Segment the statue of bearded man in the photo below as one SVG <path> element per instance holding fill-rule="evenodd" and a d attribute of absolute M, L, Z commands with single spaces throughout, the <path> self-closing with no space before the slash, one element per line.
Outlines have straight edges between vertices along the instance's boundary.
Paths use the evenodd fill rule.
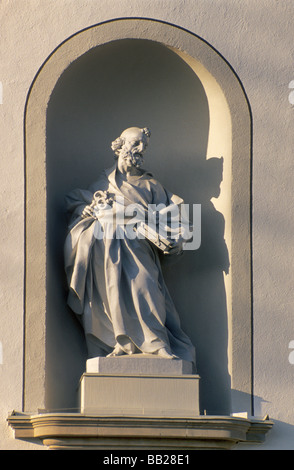
<path fill-rule="evenodd" d="M 122 201 L 124 201 L 124 215 L 131 206 L 136 207 L 141 218 L 147 215 L 150 207 L 176 207 L 184 201 L 168 191 L 149 173 L 142 169 L 143 155 L 149 141 L 150 129 L 133 127 L 127 129 L 112 144 L 116 162 L 112 168 L 104 170 L 96 182 L 87 190 L 74 190 L 66 197 L 67 207 L 71 217 L 64 250 L 66 271 L 69 289 L 68 304 L 77 315 L 84 328 L 89 357 L 104 356 L 117 356 L 136 353 L 151 354 L 170 359 L 180 358 L 195 363 L 195 350 L 190 340 L 181 328 L 179 317 L 163 278 L 158 247 L 150 240 L 129 229 L 125 216 L 119 227 L 112 222 L 121 215 Z M 177 236 L 163 250 L 169 256 L 180 253 L 183 247 Z"/>

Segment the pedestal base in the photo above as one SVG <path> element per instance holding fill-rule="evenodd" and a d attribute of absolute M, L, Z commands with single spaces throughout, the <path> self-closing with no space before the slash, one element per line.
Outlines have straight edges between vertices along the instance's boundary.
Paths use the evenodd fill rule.
<path fill-rule="evenodd" d="M 192 365 L 184 361 L 159 358 L 142 355 L 104 358 L 95 358 L 87 361 L 87 371 L 81 376 L 79 391 L 81 413 L 88 415 L 94 414 L 102 416 L 122 416 L 177 417 L 185 418 L 199 416 L 199 376 L 191 373 Z"/>

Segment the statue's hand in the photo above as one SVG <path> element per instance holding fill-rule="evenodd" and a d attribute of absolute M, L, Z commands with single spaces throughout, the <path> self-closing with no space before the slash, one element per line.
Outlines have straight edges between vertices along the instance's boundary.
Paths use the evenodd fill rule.
<path fill-rule="evenodd" d="M 81 215 L 82 218 L 92 217 L 92 218 L 96 219 L 95 212 L 94 214 L 94 209 L 93 204 L 85 206 L 85 207 Z"/>
<path fill-rule="evenodd" d="M 165 252 L 164 250 L 164 254 L 171 255 L 179 255 L 183 253 L 183 245 L 182 241 L 176 241 L 172 243 L 171 243 L 169 247 Z"/>

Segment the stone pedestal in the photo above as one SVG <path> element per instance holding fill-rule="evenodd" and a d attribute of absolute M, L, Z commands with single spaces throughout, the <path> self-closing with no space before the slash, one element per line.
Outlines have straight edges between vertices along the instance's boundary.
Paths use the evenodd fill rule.
<path fill-rule="evenodd" d="M 191 362 L 180 360 L 174 360 L 157 357 L 151 354 L 136 354 L 134 355 L 127 355 L 112 357 L 95 357 L 86 361 L 86 373 L 92 373 L 99 374 L 103 373 L 112 374 L 126 374 L 147 375 L 151 374 L 160 375 L 175 375 L 192 374 L 193 370 L 193 365 Z"/>
<path fill-rule="evenodd" d="M 124 416 L 177 417 L 186 418 L 199 416 L 199 376 L 192 373 L 192 364 L 181 360 L 175 360 L 143 355 L 126 356 L 105 358 L 96 358 L 88 360 L 86 371 L 81 377 L 79 389 L 80 403 L 80 412 L 87 415 L 94 414 L 104 416 Z"/>

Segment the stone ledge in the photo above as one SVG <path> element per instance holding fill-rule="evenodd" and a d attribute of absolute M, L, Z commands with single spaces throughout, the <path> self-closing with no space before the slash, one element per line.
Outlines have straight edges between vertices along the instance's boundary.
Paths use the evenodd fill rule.
<path fill-rule="evenodd" d="M 266 434 L 274 424 L 268 419 L 263 420 L 242 418 L 229 416 L 200 416 L 192 418 L 119 417 L 109 417 L 76 413 L 44 413 L 30 415 L 23 413 L 12 412 L 7 419 L 9 424 L 13 430 L 17 439 L 32 439 L 37 438 L 42 440 L 43 444 L 51 449 L 131 449 L 145 450 L 156 449 L 230 449 L 240 442 L 263 442 Z"/>

